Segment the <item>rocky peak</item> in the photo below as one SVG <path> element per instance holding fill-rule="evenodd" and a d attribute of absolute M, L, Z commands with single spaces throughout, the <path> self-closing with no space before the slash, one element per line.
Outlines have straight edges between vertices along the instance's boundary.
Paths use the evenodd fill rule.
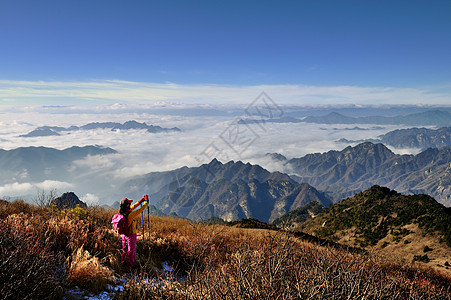
<path fill-rule="evenodd" d="M 78 205 L 81 207 L 87 207 L 86 203 L 85 203 L 79 199 L 77 195 L 73 192 L 66 192 L 59 197 L 52 201 L 52 204 L 57 206 L 60 209 L 74 208 Z"/>

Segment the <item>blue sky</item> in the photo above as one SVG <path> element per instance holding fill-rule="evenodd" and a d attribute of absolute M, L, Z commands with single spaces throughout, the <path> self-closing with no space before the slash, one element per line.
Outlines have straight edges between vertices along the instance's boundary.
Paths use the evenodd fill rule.
<path fill-rule="evenodd" d="M 1 0 L 0 6 L 0 105 L 25 105 L 128 102 L 139 103 L 165 100 L 201 102 L 237 102 L 251 100 L 263 89 L 289 103 L 373 103 L 451 104 L 451 1 L 211 1 L 121 1 Z M 139 96 L 127 98 L 127 92 Z"/>

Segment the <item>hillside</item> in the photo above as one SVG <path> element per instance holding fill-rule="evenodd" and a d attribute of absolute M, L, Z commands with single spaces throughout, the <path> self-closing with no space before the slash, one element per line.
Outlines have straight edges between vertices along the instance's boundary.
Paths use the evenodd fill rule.
<path fill-rule="evenodd" d="M 167 214 L 175 213 L 176 215 L 194 220 L 205 220 L 216 216 L 226 221 L 232 221 L 247 218 L 254 218 L 264 222 L 270 222 L 289 211 L 315 200 L 326 206 L 332 204 L 331 200 L 322 193 L 307 184 L 298 184 L 286 174 L 275 172 L 270 172 L 259 166 L 231 161 L 224 164 L 215 159 L 211 163 L 191 168 L 184 167 L 173 171 L 150 173 L 137 179 L 129 181 L 124 185 L 124 189 L 128 189 L 127 195 L 131 197 L 137 197 L 149 190 L 153 192 L 150 198 L 157 208 Z"/>
<path fill-rule="evenodd" d="M 375 247 L 383 252 L 398 251 L 404 254 L 412 260 L 416 255 L 419 260 L 427 254 L 428 259 L 434 259 L 434 263 L 443 266 L 446 261 L 450 261 L 451 255 L 451 208 L 447 208 L 435 201 L 432 197 L 425 195 L 402 195 L 385 187 L 374 186 L 354 196 L 332 205 L 327 208 L 315 218 L 307 221 L 299 227 L 300 231 L 352 246 L 357 246 L 369 249 Z"/>
<path fill-rule="evenodd" d="M 301 224 L 315 217 L 324 210 L 325 207 L 320 203 L 316 201 L 312 201 L 307 204 L 291 211 L 274 220 L 271 224 L 281 228 L 287 228 L 292 229 L 296 228 Z"/>
<path fill-rule="evenodd" d="M 394 262 L 394 257 L 387 259 L 374 253 L 321 245 L 298 238 L 294 235 L 279 231 L 255 228 L 268 226 L 256 220 L 243 220 L 231 226 L 219 225 L 206 225 L 179 218 L 150 216 L 142 219 L 137 217 L 137 260 L 132 270 L 121 263 L 120 238 L 111 229 L 111 217 L 117 211 L 93 207 L 58 210 L 30 205 L 20 200 L 12 202 L 0 200 L 0 259 L 2 263 L 0 270 L 0 299 L 226 299 L 274 299 L 274 294 L 281 295 L 285 299 L 451 299 L 451 278 L 445 274 L 406 263 Z"/>
<path fill-rule="evenodd" d="M 300 158 L 296 158 L 286 161 L 286 165 L 294 174 L 299 182 L 306 182 L 329 195 L 337 201 L 375 185 L 383 185 L 403 193 L 423 193 L 428 194 L 444 205 L 451 206 L 451 146 L 439 149 L 428 149 L 416 155 L 399 155 L 394 153 L 382 144 L 375 144 L 367 142 L 353 147 L 349 146 L 341 151 L 332 151 L 321 153 L 309 154 Z"/>

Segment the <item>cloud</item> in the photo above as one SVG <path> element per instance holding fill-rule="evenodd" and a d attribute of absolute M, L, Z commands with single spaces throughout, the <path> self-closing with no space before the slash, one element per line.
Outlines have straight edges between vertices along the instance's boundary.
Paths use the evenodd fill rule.
<path fill-rule="evenodd" d="M 99 197 L 93 194 L 89 193 L 86 194 L 79 199 L 84 202 L 88 205 L 97 205 L 101 202 L 99 202 Z"/>
<path fill-rule="evenodd" d="M 58 181 L 44 180 L 49 179 L 43 169 L 42 178 L 12 179 L 0 184 L 0 195 L 19 196 L 26 194 L 34 195 L 37 189 L 49 190 L 55 188 L 65 191 L 70 189 L 77 194 L 84 195 L 94 203 L 98 197 L 98 202 L 104 203 L 110 200 L 109 193 L 120 192 L 117 188 L 121 186 L 130 178 L 152 172 L 173 170 L 184 166 L 195 167 L 203 163 L 208 163 L 215 157 L 224 162 L 231 160 L 258 164 L 272 171 L 291 172 L 281 164 L 268 159 L 264 154 L 276 152 L 285 155 L 288 159 L 312 153 L 325 152 L 331 150 L 342 150 L 346 145 L 335 142 L 341 138 L 352 140 L 374 138 L 389 131 L 403 127 L 384 125 L 385 126 L 359 125 L 369 130 L 347 130 L 349 125 L 335 125 L 303 123 L 270 123 L 250 125 L 256 136 L 250 135 L 254 142 L 247 144 L 228 139 L 227 134 L 247 129 L 244 125 L 233 127 L 236 114 L 245 115 L 244 110 L 238 110 L 232 116 L 228 115 L 213 116 L 209 115 L 194 116 L 184 115 L 154 115 L 146 112 L 128 111 L 121 113 L 109 112 L 73 113 L 69 115 L 65 113 L 66 108 L 55 108 L 52 114 L 32 111 L 18 114 L 3 114 L 0 126 L 0 148 L 7 149 L 31 146 L 42 146 L 63 149 L 75 146 L 100 145 L 115 149 L 119 153 L 100 156 L 91 156 L 75 161 L 66 172 L 70 179 L 62 178 Z M 91 122 L 100 122 L 113 121 L 122 123 L 129 120 L 135 120 L 165 127 L 179 126 L 182 132 L 152 134 L 144 130 L 114 131 L 103 129 L 84 131 L 80 130 L 58 136 L 29 138 L 17 137 L 43 125 L 62 126 L 81 125 Z M 124 105 L 122 109 L 127 109 L 128 105 Z M 32 176 L 30 171 L 27 176 Z"/>
<path fill-rule="evenodd" d="M 7 184 L 0 186 L 0 195 L 3 196 L 15 197 L 27 195 L 36 194 L 40 190 L 49 191 L 55 189 L 57 190 L 62 189 L 67 189 L 73 186 L 71 183 L 64 182 L 51 180 L 47 180 L 37 183 L 28 183 L 30 182 L 20 183 L 18 182 Z"/>
<path fill-rule="evenodd" d="M 45 180 L 45 181 L 38 183 L 35 184 L 36 187 L 43 190 L 60 189 L 65 189 L 72 188 L 73 186 L 71 183 L 58 181 L 52 180 Z"/>
<path fill-rule="evenodd" d="M 30 194 L 35 187 L 33 184 L 29 183 L 22 183 L 14 182 L 16 183 L 9 184 L 3 185 L 5 186 L 0 186 L 0 195 L 5 196 L 19 196 L 23 195 Z"/>
<path fill-rule="evenodd" d="M 113 80 L 73 82 L 57 81 L 24 81 L 0 80 L 0 94 L 6 99 L 15 101 L 14 105 L 48 105 L 60 103 L 73 104 L 85 103 L 96 104 L 111 104 L 113 109 L 120 109 L 120 103 L 149 103 L 157 105 L 164 105 L 172 102 L 190 104 L 237 104 L 246 105 L 264 91 L 276 99 L 278 103 L 285 104 L 414 104 L 427 104 L 448 105 L 451 101 L 449 86 L 443 86 L 419 88 L 341 86 L 313 86 L 290 84 L 241 86 L 237 85 L 160 83 Z"/>

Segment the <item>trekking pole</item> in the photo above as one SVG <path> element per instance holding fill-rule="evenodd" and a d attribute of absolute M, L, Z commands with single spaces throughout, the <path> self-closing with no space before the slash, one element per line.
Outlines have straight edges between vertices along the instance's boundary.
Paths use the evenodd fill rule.
<path fill-rule="evenodd" d="M 143 239 L 142 240 L 144 244 L 144 221 L 143 212 L 141 212 L 142 225 Z"/>
<path fill-rule="evenodd" d="M 147 205 L 148 219 L 148 239 L 150 242 L 150 213 L 149 204 Z"/>

